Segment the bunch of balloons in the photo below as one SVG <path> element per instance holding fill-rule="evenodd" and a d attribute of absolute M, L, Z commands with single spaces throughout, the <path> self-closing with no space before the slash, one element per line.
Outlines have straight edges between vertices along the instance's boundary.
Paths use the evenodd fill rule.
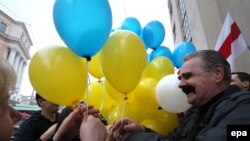
<path fill-rule="evenodd" d="M 132 118 L 141 124 L 150 128 L 163 135 L 165 135 L 178 125 L 179 121 L 176 113 L 184 112 L 190 106 L 187 102 L 185 95 L 178 88 L 178 82 L 174 67 L 179 68 L 183 65 L 183 57 L 197 50 L 191 42 L 183 42 L 176 46 L 172 54 L 168 47 L 161 45 L 165 37 L 165 29 L 162 23 L 156 20 L 148 22 L 142 29 L 139 20 L 133 17 L 129 17 L 124 20 L 119 30 L 112 30 L 112 15 L 110 6 L 108 0 L 56 0 L 54 4 L 53 13 L 54 25 L 59 35 L 68 47 L 58 46 L 52 46 L 39 50 L 32 58 L 29 67 L 29 77 L 32 85 L 37 92 L 47 100 L 60 105 L 74 106 L 81 101 L 87 101 L 91 104 L 100 109 L 103 116 L 107 119 L 109 124 L 125 116 Z M 98 82 L 91 82 L 87 85 L 88 73 L 100 80 Z M 147 55 L 147 48 L 154 49 L 151 53 Z M 104 77 L 104 82 L 100 79 Z"/>
<path fill-rule="evenodd" d="M 39 50 L 32 58 L 29 68 L 29 75 L 32 85 L 37 92 L 49 101 L 62 105 L 72 106 L 81 101 L 85 91 L 87 80 L 87 72 L 83 57 L 89 61 L 103 46 L 108 38 L 112 27 L 112 15 L 110 6 L 108 1 L 104 0 L 56 0 L 53 9 L 53 16 L 55 28 L 62 39 L 69 49 L 58 47 L 51 47 L 43 50 Z M 92 69 L 96 75 L 96 77 L 102 77 L 102 73 L 98 70 L 98 71 Z M 94 67 L 98 63 L 93 63 Z"/>

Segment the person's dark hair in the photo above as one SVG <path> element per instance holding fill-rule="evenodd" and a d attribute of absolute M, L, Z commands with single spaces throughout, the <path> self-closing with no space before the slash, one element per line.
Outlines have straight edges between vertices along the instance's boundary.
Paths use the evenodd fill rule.
<path fill-rule="evenodd" d="M 46 100 L 42 97 L 37 93 L 36 92 L 36 96 L 35 96 L 37 104 L 38 104 L 39 107 L 40 105 L 38 101 L 39 99 Z"/>
<path fill-rule="evenodd" d="M 234 75 L 232 74 L 236 74 L 240 80 L 240 81 L 244 82 L 242 81 L 249 81 L 250 83 L 250 74 L 249 74 L 245 72 L 233 72 L 230 74 Z"/>
<path fill-rule="evenodd" d="M 72 108 L 67 106 L 68 107 L 64 107 L 61 112 L 62 113 L 59 113 L 57 121 L 57 124 L 55 132 L 57 131 L 63 122 L 64 120 L 73 110 Z M 78 135 L 74 137 L 69 141 L 80 141 L 80 136 Z"/>
<path fill-rule="evenodd" d="M 220 64 L 223 66 L 224 70 L 224 80 L 230 82 L 231 80 L 231 72 L 230 65 L 227 61 L 218 51 L 212 50 L 200 50 L 190 54 L 184 58 L 184 61 L 187 61 L 191 59 L 196 57 L 200 57 L 204 62 L 203 66 L 202 66 L 205 71 L 209 71 L 214 68 L 215 65 Z"/>
<path fill-rule="evenodd" d="M 64 107 L 58 117 L 56 131 L 57 131 L 60 126 L 65 118 L 74 110 L 70 107 Z"/>

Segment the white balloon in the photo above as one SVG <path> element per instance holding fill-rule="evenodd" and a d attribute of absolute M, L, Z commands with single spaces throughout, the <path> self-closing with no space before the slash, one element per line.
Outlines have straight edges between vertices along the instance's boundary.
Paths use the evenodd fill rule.
<path fill-rule="evenodd" d="M 156 87 L 156 93 L 155 91 L 157 101 L 160 106 L 165 110 L 174 113 L 179 113 L 184 112 L 191 106 L 187 101 L 187 97 L 185 93 L 178 87 L 179 81 L 176 74 L 169 74 L 171 75 L 164 76 L 158 83 Z"/>

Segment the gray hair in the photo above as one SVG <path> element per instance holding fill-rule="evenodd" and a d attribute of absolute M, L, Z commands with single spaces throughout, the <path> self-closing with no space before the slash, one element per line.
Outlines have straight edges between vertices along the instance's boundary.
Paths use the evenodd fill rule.
<path fill-rule="evenodd" d="M 184 58 L 184 62 L 196 57 L 200 57 L 203 61 L 204 62 L 202 67 L 205 71 L 209 71 L 213 69 L 215 65 L 220 64 L 223 66 L 224 70 L 224 80 L 227 81 L 231 81 L 231 72 L 230 65 L 227 61 L 218 51 L 212 50 L 200 50 L 195 52 L 194 52 L 190 54 Z"/>

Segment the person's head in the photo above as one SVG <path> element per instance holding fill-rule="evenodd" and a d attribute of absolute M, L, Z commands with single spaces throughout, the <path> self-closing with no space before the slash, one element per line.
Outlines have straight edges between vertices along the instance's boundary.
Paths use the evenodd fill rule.
<path fill-rule="evenodd" d="M 11 90 L 15 85 L 16 80 L 16 76 L 14 71 L 10 64 L 7 61 L 0 58 L 0 131 L 1 129 L 0 139 L 1 141 L 5 141 L 9 140 L 11 135 L 12 135 L 13 129 L 13 125 L 17 120 L 21 118 L 21 116 L 19 112 L 15 110 L 10 106 L 9 107 L 8 101 L 9 97 L 9 93 Z"/>
<path fill-rule="evenodd" d="M 245 90 L 250 91 L 250 74 L 243 72 L 233 72 L 232 71 L 231 76 L 232 81 L 231 79 L 231 85 L 235 85 L 239 86 L 242 90 Z"/>
<path fill-rule="evenodd" d="M 226 89 L 230 85 L 231 77 L 231 72 L 229 63 L 225 60 L 225 59 L 219 52 L 212 50 L 200 50 L 189 55 L 184 58 L 184 63 L 178 74 L 179 80 L 180 78 L 179 88 L 181 88 L 185 94 L 187 94 L 188 103 L 199 106 L 204 104 L 206 103 L 215 96 Z"/>
<path fill-rule="evenodd" d="M 58 111 L 59 107 L 59 105 L 53 103 L 48 101 L 41 96 L 37 93 L 36 94 L 36 100 L 39 107 L 41 108 L 42 112 L 47 111 L 45 112 L 52 113 L 56 113 L 54 112 Z"/>

